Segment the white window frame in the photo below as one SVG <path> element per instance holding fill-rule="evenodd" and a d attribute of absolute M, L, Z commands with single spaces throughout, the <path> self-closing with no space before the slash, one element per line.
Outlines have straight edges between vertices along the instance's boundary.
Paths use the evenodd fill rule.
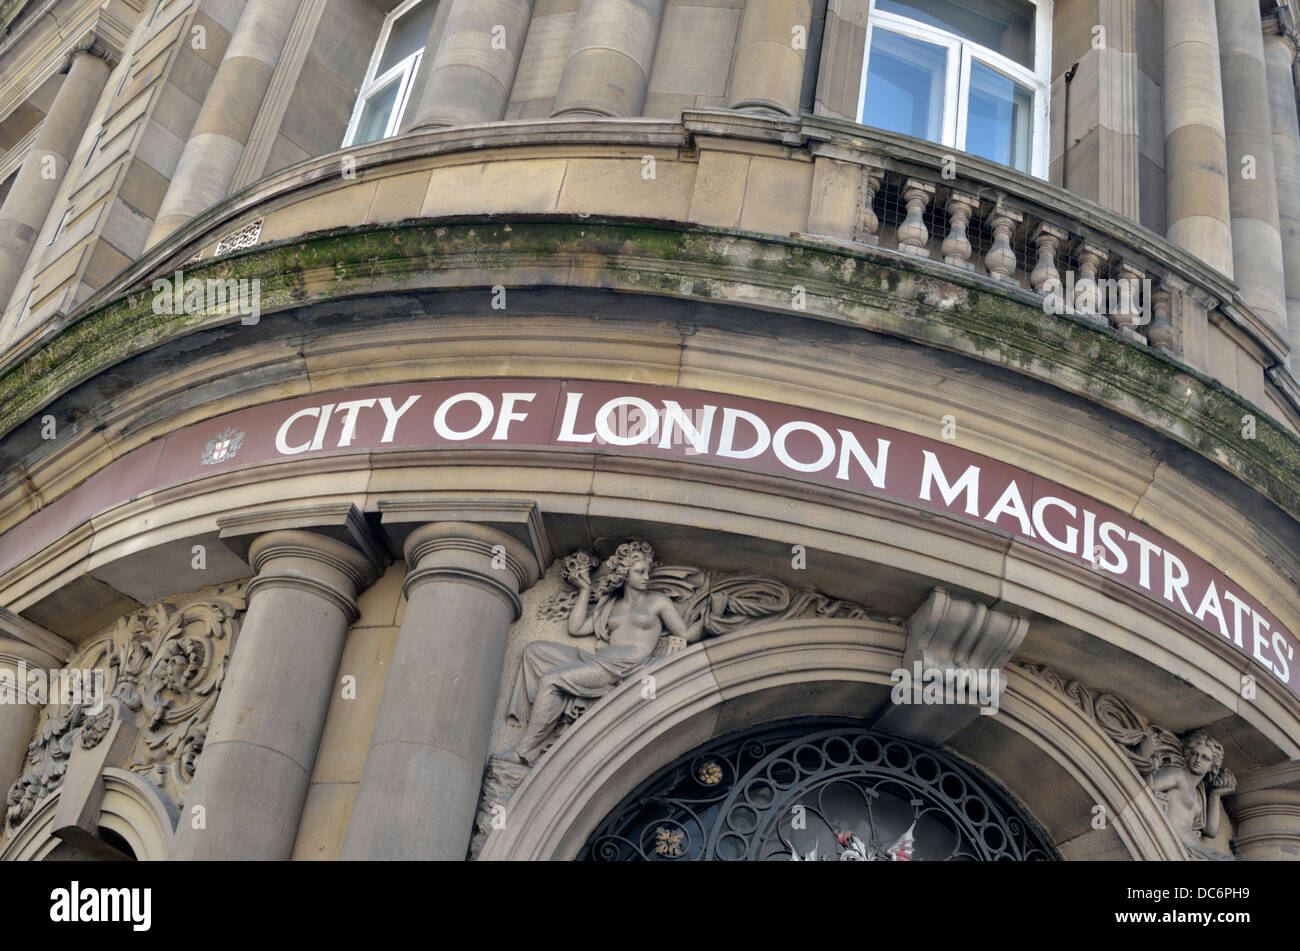
<path fill-rule="evenodd" d="M 436 0 L 405 0 L 386 16 L 368 66 L 365 80 L 358 95 L 343 143 L 343 147 L 354 145 L 359 125 L 366 103 L 393 82 L 400 83 L 394 106 L 382 139 L 396 135 L 406 109 L 426 46 L 396 64 L 381 75 L 375 75 L 387 46 L 393 24 L 402 16 L 423 2 L 436 2 Z"/>
<path fill-rule="evenodd" d="M 899 14 L 876 10 L 876 0 L 871 0 L 868 19 L 856 116 L 860 123 L 864 112 L 869 61 L 874 31 L 877 26 L 890 32 L 946 48 L 948 53 L 940 145 L 965 152 L 968 114 L 971 62 L 976 61 L 1030 89 L 1033 97 L 1031 125 L 1030 175 L 1047 180 L 1050 156 L 1049 109 L 1051 86 L 1051 0 L 1026 0 L 1035 7 L 1034 69 L 1029 69 L 1009 58 L 945 30 Z"/>

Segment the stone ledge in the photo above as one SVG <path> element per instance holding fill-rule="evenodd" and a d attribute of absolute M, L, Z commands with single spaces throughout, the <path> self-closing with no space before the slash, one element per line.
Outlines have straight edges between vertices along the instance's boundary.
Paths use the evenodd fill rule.
<path fill-rule="evenodd" d="M 503 216 L 407 223 L 383 228 L 347 228 L 260 246 L 193 266 L 192 274 L 203 278 L 256 277 L 262 281 L 262 312 L 265 317 L 309 304 L 400 291 L 449 290 L 517 283 L 522 273 L 529 284 L 604 288 L 749 307 L 842 324 L 902 338 L 999 365 L 1092 400 L 1155 429 L 1228 470 L 1300 519 L 1300 439 L 1244 398 L 1153 349 L 1129 341 L 1076 317 L 1045 314 L 1028 292 L 934 262 L 910 258 L 888 250 L 671 223 L 548 216 Z M 236 322 L 237 316 L 153 314 L 151 290 L 142 285 L 84 316 L 0 376 L 0 433 L 8 433 L 72 388 L 129 357 L 196 332 Z M 1258 418 L 1256 439 L 1243 439 L 1239 425 L 1244 413 Z M 807 308 L 792 310 L 791 287 L 805 286 Z"/>

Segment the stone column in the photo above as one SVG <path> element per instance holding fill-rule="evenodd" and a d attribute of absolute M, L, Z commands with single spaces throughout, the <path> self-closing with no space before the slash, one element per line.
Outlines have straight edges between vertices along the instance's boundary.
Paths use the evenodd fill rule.
<path fill-rule="evenodd" d="M 18 696 L 3 698 L 0 702 L 0 796 L 4 796 L 21 774 L 29 743 L 30 743 L 42 705 L 17 701 L 26 697 L 26 671 L 39 670 L 46 672 L 63 668 L 63 662 L 49 653 L 15 638 L 0 636 L 0 670 L 13 675 Z"/>
<path fill-rule="evenodd" d="M 452 5 L 439 35 L 431 35 L 427 49 L 435 49 L 434 61 L 424 88 L 419 94 L 419 107 L 406 129 L 414 129 L 491 122 L 503 119 L 532 14 L 532 0 L 452 0 Z"/>
<path fill-rule="evenodd" d="M 273 74 L 281 56 L 298 9 L 298 0 L 277 0 L 271 3 L 250 2 L 245 6 L 217 72 L 189 135 L 146 245 L 150 248 L 194 217 L 226 198 Z"/>
<path fill-rule="evenodd" d="M 89 124 L 111 68 L 104 59 L 88 50 L 74 52 L 67 73 L 43 122 L 37 137 L 0 209 L 0 309 L 7 305 L 60 188 L 70 161 Z"/>
<path fill-rule="evenodd" d="M 1218 37 L 1214 0 L 1181 0 L 1163 5 L 1164 45 L 1164 78 L 1163 87 L 1166 181 L 1167 238 L 1230 277 L 1233 273 L 1232 235 L 1229 223 L 1229 192 Z"/>
<path fill-rule="evenodd" d="M 1300 369 L 1300 124 L 1297 119 L 1297 104 L 1293 66 L 1296 53 L 1295 33 L 1288 30 L 1267 31 L 1263 38 L 1272 134 L 1272 149 L 1278 201 L 1277 209 L 1282 242 L 1287 321 L 1293 372 Z"/>
<path fill-rule="evenodd" d="M 250 547 L 249 560 L 256 573 L 248 588 L 249 604 L 169 857 L 179 859 L 246 859 L 287 860 L 291 855 L 348 627 L 359 615 L 355 597 L 376 578 L 374 561 L 341 541 L 308 531 L 280 530 L 259 536 Z M 205 808 L 206 829 L 193 829 L 194 806 Z"/>
<path fill-rule="evenodd" d="M 1286 298 L 1269 101 L 1259 7 L 1257 0 L 1216 0 L 1227 147 L 1234 277 L 1247 304 L 1283 339 L 1287 338 Z"/>
<path fill-rule="evenodd" d="M 642 110 L 663 14 L 664 0 L 583 0 L 557 92 L 553 116 L 639 116 Z"/>
<path fill-rule="evenodd" d="M 728 95 L 731 108 L 759 111 L 794 117 L 798 115 L 804 72 L 804 61 L 812 13 L 810 0 L 748 0 L 744 8 L 729 84 Z M 796 49 L 798 28 L 802 30 L 802 41 Z"/>
<path fill-rule="evenodd" d="M 1240 860 L 1257 860 L 1266 861 L 1285 860 L 1300 861 L 1300 789 L 1282 787 L 1249 790 L 1233 796 L 1231 813 L 1236 825 L 1233 846 Z"/>
<path fill-rule="evenodd" d="M 465 522 L 439 522 L 423 525 L 409 536 L 404 547 L 409 570 L 404 587 L 408 602 L 341 855 L 345 859 L 419 859 L 464 860 L 470 841 L 500 686 L 508 629 L 521 612 L 519 594 L 539 577 L 539 562 L 525 546 L 499 530 Z"/>

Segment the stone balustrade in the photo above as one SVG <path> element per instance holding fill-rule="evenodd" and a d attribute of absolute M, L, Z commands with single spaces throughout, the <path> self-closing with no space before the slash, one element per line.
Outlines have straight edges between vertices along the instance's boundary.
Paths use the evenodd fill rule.
<path fill-rule="evenodd" d="M 813 234 L 894 251 L 992 279 L 1037 295 L 1051 313 L 1077 316 L 1207 371 L 1212 370 L 1206 324 L 1237 327 L 1266 354 L 1263 363 L 1273 381 L 1296 396 L 1295 380 L 1282 378 L 1288 345 L 1244 300 L 1234 281 L 1161 236 L 1112 211 L 1048 183 L 994 163 L 925 142 L 835 120 L 807 117 L 789 130 L 804 140 L 817 163 L 808 230 Z M 859 202 L 851 227 L 842 227 L 842 215 L 816 208 L 817 202 L 840 205 Z"/>

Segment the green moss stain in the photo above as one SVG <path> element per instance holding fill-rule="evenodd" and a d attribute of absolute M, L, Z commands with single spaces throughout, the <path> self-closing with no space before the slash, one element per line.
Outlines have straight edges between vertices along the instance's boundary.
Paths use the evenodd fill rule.
<path fill-rule="evenodd" d="M 474 220 L 411 221 L 381 228 L 343 229 L 272 243 L 184 268 L 188 278 L 260 278 L 263 316 L 302 305 L 399 289 L 509 284 L 516 270 L 552 269 L 560 282 L 790 310 L 795 285 L 805 287 L 807 304 L 803 315 L 870 329 L 969 355 L 1081 391 L 1087 397 L 1147 423 L 1231 469 L 1300 518 L 1300 439 L 1237 395 L 1149 349 L 1133 345 L 1081 321 L 1048 314 L 1010 289 L 1004 292 L 970 276 L 955 275 L 931 263 L 801 240 L 695 226 L 571 218 L 521 216 Z M 153 313 L 152 286 L 143 284 L 83 314 L 0 377 L 0 435 L 11 430 L 77 384 L 130 357 L 202 329 L 238 321 L 238 317 Z M 1249 414 L 1257 418 L 1256 439 L 1243 439 L 1240 419 Z"/>

